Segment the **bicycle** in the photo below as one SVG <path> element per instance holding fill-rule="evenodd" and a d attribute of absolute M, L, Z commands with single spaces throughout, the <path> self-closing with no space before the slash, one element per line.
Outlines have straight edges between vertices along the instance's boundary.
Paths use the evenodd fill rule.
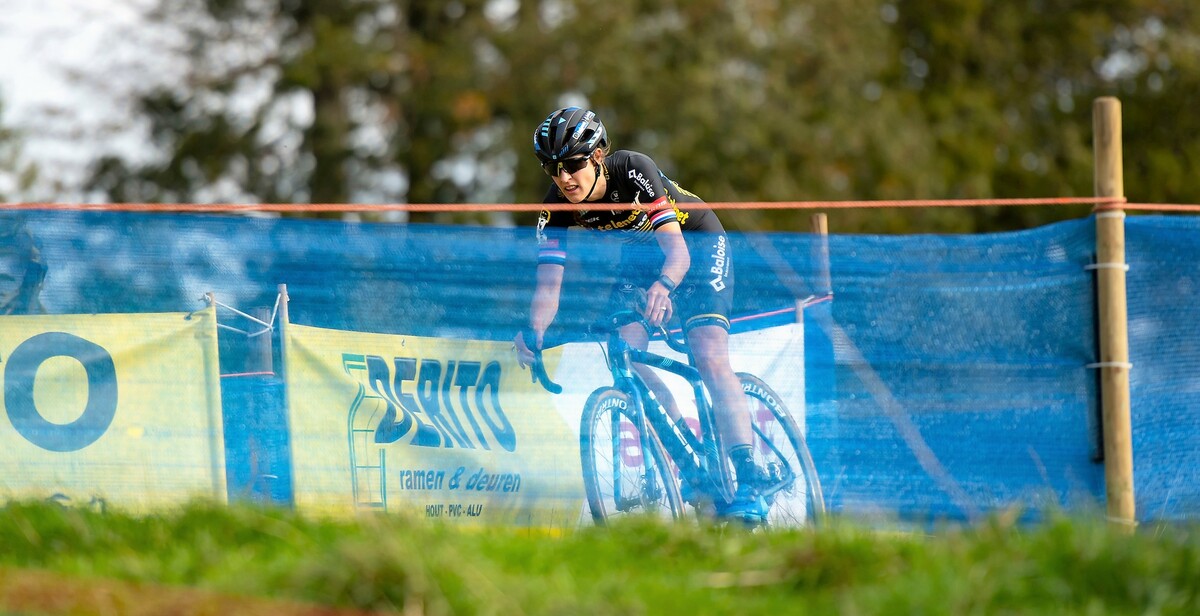
<path fill-rule="evenodd" d="M 689 359 L 686 364 L 660 354 L 633 348 L 617 333 L 622 326 L 640 321 L 651 330 L 638 313 L 623 309 L 587 327 L 581 337 L 547 342 L 542 349 L 575 341 L 607 342 L 607 362 L 614 384 L 596 389 L 588 398 L 581 417 L 580 444 L 585 492 L 593 519 L 598 525 L 621 515 L 658 515 L 674 519 L 685 514 L 681 486 L 694 496 L 690 504 L 700 517 L 711 517 L 718 503 L 731 503 L 734 492 L 733 474 L 715 424 L 715 413 L 685 340 L 659 327 L 652 335 Z M 756 375 L 737 372 L 751 406 L 755 462 L 768 473 L 760 491 L 771 507 L 766 524 L 784 526 L 819 524 L 826 511 L 819 481 L 807 444 L 781 397 Z M 636 362 L 678 375 L 688 381 L 694 391 L 701 435 L 675 423 L 633 368 Z M 532 378 L 553 394 L 562 393 L 562 387 L 547 376 L 540 349 L 534 351 Z"/>

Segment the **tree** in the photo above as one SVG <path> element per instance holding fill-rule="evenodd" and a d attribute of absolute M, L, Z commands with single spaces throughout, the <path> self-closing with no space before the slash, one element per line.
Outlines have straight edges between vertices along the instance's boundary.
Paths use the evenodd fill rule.
<path fill-rule="evenodd" d="M 1144 10 L 1115 30 L 1108 40 L 1103 61 L 1096 64 L 1096 71 L 1107 86 L 1107 91 L 1122 100 L 1124 163 L 1127 196 L 1134 201 L 1153 202 L 1200 203 L 1200 185 L 1194 179 L 1195 170 L 1200 167 L 1200 142 L 1195 137 L 1200 131 L 1200 119 L 1194 111 L 1195 102 L 1200 99 L 1200 11 L 1193 2 L 1174 1 L 1170 2 L 1143 2 Z"/>
<path fill-rule="evenodd" d="M 476 198 L 537 200 L 545 187 L 529 153 L 529 133 L 545 113 L 574 100 L 600 109 L 620 146 L 647 149 L 678 169 L 677 178 L 711 199 L 794 199 L 804 192 L 850 194 L 845 168 L 853 168 L 856 145 L 866 139 L 857 122 L 829 110 L 866 110 L 872 101 L 862 95 L 883 62 L 883 21 L 847 19 L 872 5 L 871 0 L 822 0 L 800 8 L 779 2 L 522 1 L 506 13 L 501 3 L 478 0 L 455 2 L 250 2 L 161 0 L 157 26 L 174 28 L 185 36 L 189 73 L 185 84 L 159 88 L 141 101 L 164 159 L 138 169 L 112 157 L 98 165 L 94 185 L 120 200 L 207 200 L 318 201 L 373 200 L 453 203 Z"/>
<path fill-rule="evenodd" d="M 183 43 L 175 52 L 187 66 L 181 83 L 164 83 L 142 96 L 138 104 L 151 126 L 152 143 L 163 155 L 147 165 L 133 166 L 114 156 L 99 161 L 92 184 L 118 201 L 341 201 L 352 191 L 344 166 L 351 150 L 345 98 L 351 93 L 337 88 L 338 83 L 358 83 L 381 63 L 377 49 L 359 44 L 346 32 L 355 19 L 375 7 L 367 3 L 333 3 L 338 9 L 324 12 L 320 2 L 246 2 L 163 0 L 151 16 L 154 29 L 174 32 Z M 377 153 L 364 151 L 361 159 L 371 162 Z"/>
<path fill-rule="evenodd" d="M 886 81 L 888 94 L 900 99 L 913 123 L 927 128 L 932 157 L 924 168 L 931 193 L 911 196 L 947 198 L 1086 196 L 1092 195 L 1091 101 L 1102 95 L 1125 97 L 1126 156 L 1145 148 L 1152 152 L 1197 151 L 1178 123 L 1188 123 L 1195 114 L 1161 115 L 1161 106 L 1184 101 L 1197 86 L 1196 36 L 1200 29 L 1195 10 L 1185 3 L 1150 0 L 1114 0 L 1098 3 L 1052 0 L 1022 3 L 962 2 L 951 0 L 907 0 L 891 4 L 898 61 Z M 849 227 L 904 231 L 911 229 L 965 232 L 1028 227 L 1087 214 L 1087 208 L 1000 208 L 904 212 L 872 224 L 860 213 L 839 222 Z M 1170 163 L 1144 167 L 1134 155 L 1131 170 L 1143 169 L 1151 176 L 1172 172 Z M 1152 133 L 1159 146 L 1141 140 Z M 1179 88 L 1163 89 L 1167 81 Z"/>
<path fill-rule="evenodd" d="M 4 119 L 4 105 L 0 100 L 0 202 L 6 202 L 11 200 L 18 199 L 32 187 L 37 177 L 37 170 L 36 166 L 25 161 L 22 155 L 20 135 L 13 129 L 8 127 Z"/>
<path fill-rule="evenodd" d="M 179 52 L 189 69 L 183 83 L 163 85 L 141 98 L 140 105 L 151 125 L 154 144 L 163 154 L 161 159 L 140 167 L 111 156 L 98 163 L 91 184 L 120 201 L 242 201 L 335 203 L 348 202 L 460 202 L 476 191 L 486 190 L 486 182 L 460 179 L 455 157 L 465 156 L 468 168 L 494 146 L 485 134 L 494 121 L 489 102 L 492 79 L 486 55 L 492 21 L 485 16 L 486 2 L 390 2 L 386 0 L 250 2 L 162 0 L 155 14 L 155 27 L 177 31 L 186 43 Z"/>
<path fill-rule="evenodd" d="M 1200 90 L 1196 10 L 1180 0 L 1107 0 L 1101 3 L 1037 0 L 1015 4 L 945 0 L 506 0 L 250 0 L 159 0 L 156 27 L 180 33 L 188 78 L 154 89 L 139 102 L 162 158 L 142 166 L 109 157 L 97 166 L 92 186 L 121 201 L 415 202 L 538 201 L 548 185 L 529 150 L 532 130 L 548 112 L 570 103 L 598 110 L 618 148 L 640 149 L 654 156 L 673 179 L 710 201 L 1055 196 L 1088 195 L 1091 190 L 1091 99 L 1113 93 L 1125 99 L 1127 139 L 1147 155 L 1129 161 L 1154 198 L 1196 198 L 1186 172 L 1198 153 L 1187 98 Z M 833 219 L 834 231 L 977 231 L 1028 226 L 1087 213 L 1087 209 L 987 209 L 841 211 Z M 732 228 L 806 230 L 807 212 L 772 211 L 723 214 Z"/>
<path fill-rule="evenodd" d="M 511 147 L 520 154 L 515 192 L 520 201 L 540 200 L 548 182 L 538 174 L 529 144 L 533 127 L 549 112 L 567 102 L 585 104 L 598 111 L 609 130 L 615 147 L 643 150 L 655 157 L 670 177 L 710 201 L 784 200 L 839 197 L 852 198 L 856 176 L 871 164 L 899 164 L 890 151 L 877 151 L 866 161 L 857 155 L 881 127 L 894 128 L 898 140 L 911 133 L 892 106 L 879 106 L 871 93 L 886 62 L 887 31 L 871 0 L 815 0 L 803 4 L 766 0 L 708 0 L 652 2 L 580 0 L 563 4 L 572 10 L 553 24 L 531 12 L 514 38 L 525 42 L 540 34 L 557 46 L 541 52 L 540 61 L 524 68 L 518 86 L 528 92 L 541 92 L 540 107 L 512 97 L 514 122 L 520 107 L 525 130 L 515 132 Z M 750 213 L 722 214 L 734 228 L 807 229 L 804 213 Z M 515 43 L 506 48 L 511 58 L 520 57 Z"/>

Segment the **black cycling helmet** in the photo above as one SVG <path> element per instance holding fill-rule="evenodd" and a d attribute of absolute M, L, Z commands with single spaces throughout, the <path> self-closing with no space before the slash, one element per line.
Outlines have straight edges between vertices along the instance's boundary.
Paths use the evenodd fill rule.
<path fill-rule="evenodd" d="M 594 112 L 573 106 L 558 110 L 550 114 L 534 132 L 534 150 L 541 163 L 564 160 L 581 155 L 590 155 L 597 147 L 606 148 L 608 144 L 606 129 Z"/>

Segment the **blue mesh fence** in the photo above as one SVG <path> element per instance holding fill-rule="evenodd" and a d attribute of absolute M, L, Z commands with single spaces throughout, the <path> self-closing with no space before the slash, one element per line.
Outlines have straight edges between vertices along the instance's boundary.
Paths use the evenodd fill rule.
<path fill-rule="evenodd" d="M 835 297 L 832 306 L 837 379 L 836 432 L 826 471 L 831 496 L 844 508 L 872 510 L 911 517 L 963 517 L 1021 503 L 1032 514 L 1050 507 L 1070 508 L 1102 499 L 1103 475 L 1098 456 L 1096 373 L 1085 366 L 1096 358 L 1093 277 L 1085 268 L 1093 259 L 1094 230 L 1090 221 L 1078 221 L 1017 233 L 965 236 L 831 237 L 830 248 Z"/>
<path fill-rule="evenodd" d="M 1200 359 L 1200 331 L 1195 324 L 1195 306 L 1200 294 L 1200 270 L 1195 266 L 1200 249 L 1200 221 L 1193 217 L 1133 216 L 1126 220 L 1127 259 L 1130 269 L 1127 280 L 1130 357 L 1133 368 L 1130 375 L 1133 440 L 1135 495 L 1139 519 L 1200 519 L 1200 383 L 1196 368 Z"/>
<path fill-rule="evenodd" d="M 0 481 L 0 491 L 37 495 L 40 476 L 49 492 L 68 490 L 81 461 L 29 463 L 14 414 L 41 413 L 52 433 L 83 429 L 78 408 L 87 405 L 87 394 L 48 393 L 41 376 L 8 371 L 26 340 L 42 331 L 86 332 L 66 315 L 179 313 L 201 319 L 207 293 L 215 297 L 217 394 L 220 402 L 218 490 L 223 497 L 318 509 L 326 495 L 342 490 L 351 508 L 380 507 L 456 479 L 502 493 L 507 485 L 518 497 L 488 500 L 489 512 L 508 507 L 506 521 L 533 523 L 538 490 L 558 491 L 555 519 L 586 520 L 577 476 L 560 485 L 579 466 L 545 465 L 535 453 L 520 473 L 469 461 L 472 443 L 499 454 L 516 437 L 513 455 L 544 448 L 578 453 L 578 410 L 538 397 L 569 430 L 539 432 L 521 422 L 534 414 L 533 398 L 505 398 L 505 391 L 529 380 L 508 358 L 513 335 L 526 322 L 537 259 L 533 229 L 357 223 L 281 218 L 88 212 L 29 212 L 4 215 L 8 229 L 23 228 L 40 248 L 42 320 L 0 317 L 0 363 L 5 363 L 7 424 L 0 425 L 4 475 L 33 477 L 23 485 Z M 737 271 L 733 337 L 754 342 L 737 346 L 734 361 L 768 370 L 773 387 L 800 391 L 792 406 L 807 436 L 829 509 L 847 514 L 913 520 L 966 519 L 1015 506 L 1034 518 L 1052 509 L 1102 507 L 1104 489 L 1096 362 L 1093 220 L 1087 219 L 1013 233 L 964 236 L 828 236 L 780 233 L 731 233 L 729 246 Z M 1199 249 L 1194 219 L 1135 216 L 1127 222 L 1135 473 L 1140 519 L 1180 519 L 1200 516 L 1196 471 L 1200 431 L 1191 366 L 1200 345 L 1186 309 L 1200 282 L 1190 265 Z M 556 331 L 574 331 L 603 311 L 621 244 L 613 234 L 574 233 Z M 452 456 L 422 471 L 420 459 L 385 452 L 377 426 L 381 416 L 402 406 L 407 391 L 446 438 L 436 454 Z M 177 412 L 168 392 L 141 399 L 135 390 L 200 377 L 161 367 L 118 393 L 117 437 L 159 441 L 169 452 L 172 430 L 148 419 L 122 424 L 122 413 L 156 418 Z M 328 444 L 300 427 L 326 399 L 311 393 L 322 378 L 341 379 L 349 394 L 331 405 Z M 591 383 L 604 378 L 602 363 L 579 363 L 565 351 L 555 379 Z M 64 368 L 57 382 L 68 391 L 94 364 L 79 372 Z M 93 443 L 62 455 L 97 455 L 112 428 Z M 149 452 L 132 464 L 169 465 L 161 453 Z M 281 336 L 283 307 L 297 334 L 292 343 Z M 822 288 L 825 248 L 832 290 Z M 259 316 L 273 325 L 267 330 L 239 313 Z M 446 510 L 426 505 L 428 516 L 458 515 Z M 327 359 L 316 358 L 324 344 L 339 350 Z M 784 336 L 803 336 L 799 346 L 782 343 Z M 157 341 L 138 346 L 154 358 Z M 287 305 L 279 301 L 278 285 L 287 285 Z M 492 362 L 504 369 L 488 382 Z M 188 423 L 175 431 L 204 429 Z"/>

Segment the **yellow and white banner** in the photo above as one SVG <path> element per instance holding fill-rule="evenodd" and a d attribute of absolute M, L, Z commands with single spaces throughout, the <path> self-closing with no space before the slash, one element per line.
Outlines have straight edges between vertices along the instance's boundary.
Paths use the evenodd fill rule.
<path fill-rule="evenodd" d="M 0 498 L 50 498 L 72 504 L 111 505 L 139 513 L 201 497 L 225 501 L 226 487 L 214 308 L 192 313 L 0 316 L 0 367 L 4 393 L 0 414 Z"/>
<path fill-rule="evenodd" d="M 468 524 L 502 524 L 546 528 L 572 528 L 579 523 L 583 497 L 577 428 L 564 423 L 551 396 L 516 365 L 510 343 L 454 340 L 354 332 L 285 324 L 285 360 L 295 502 L 300 511 L 339 515 L 363 511 L 390 511 Z"/>

